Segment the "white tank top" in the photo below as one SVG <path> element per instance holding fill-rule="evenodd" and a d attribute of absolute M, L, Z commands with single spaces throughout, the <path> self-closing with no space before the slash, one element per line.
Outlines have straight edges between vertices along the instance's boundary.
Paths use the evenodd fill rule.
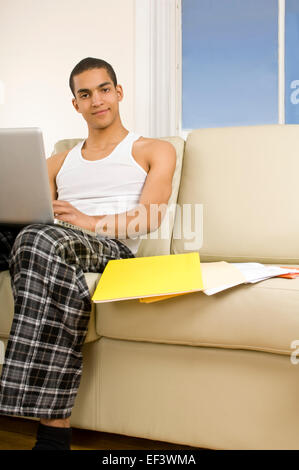
<path fill-rule="evenodd" d="M 119 143 L 109 155 L 99 160 L 91 161 L 84 159 L 81 151 L 85 141 L 79 142 L 67 155 L 56 177 L 58 199 L 70 202 L 75 208 L 88 215 L 101 215 L 125 212 L 134 208 L 138 203 L 147 173 L 136 161 L 132 155 L 132 145 L 140 136 L 130 131 L 125 138 Z M 129 238 L 120 240 L 136 255 L 141 239 L 137 236 L 135 239 Z"/>

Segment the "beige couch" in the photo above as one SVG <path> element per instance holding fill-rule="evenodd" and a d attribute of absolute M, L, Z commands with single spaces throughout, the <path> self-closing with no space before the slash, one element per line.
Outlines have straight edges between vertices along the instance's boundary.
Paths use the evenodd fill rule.
<path fill-rule="evenodd" d="M 143 304 L 136 300 L 114 302 L 93 306 L 88 333 L 84 347 L 84 363 L 81 383 L 71 420 L 72 426 L 212 449 L 299 449 L 299 402 L 298 398 L 299 366 L 291 362 L 292 342 L 299 339 L 299 278 L 293 280 L 274 278 L 256 284 L 239 286 L 209 297 L 200 292 L 186 295 L 151 304 Z M 224 260 L 234 262 L 252 261 L 282 265 L 299 265 L 299 197 L 298 193 L 299 155 L 298 151 L 299 125 L 268 125 L 196 130 L 189 134 L 186 141 L 178 137 L 167 138 L 177 149 L 177 165 L 170 204 L 203 204 L 203 245 L 198 247 L 201 262 Z M 169 238 L 165 240 L 143 239 L 137 256 L 184 252 L 186 240 L 170 237 L 180 222 L 178 216 L 172 224 L 170 215 Z M 0 274 L 0 335 L 3 340 L 8 337 L 13 311 L 13 301 L 8 270 Z M 92 293 L 101 275 L 86 272 L 86 277 Z M 57 142 L 54 153 L 76 144 L 77 139 Z"/>

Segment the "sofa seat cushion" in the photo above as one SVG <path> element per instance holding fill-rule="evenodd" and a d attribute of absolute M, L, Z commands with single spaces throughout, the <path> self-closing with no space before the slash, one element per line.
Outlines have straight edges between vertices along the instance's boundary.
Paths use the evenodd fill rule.
<path fill-rule="evenodd" d="M 10 272 L 8 270 L 0 272 L 0 338 L 8 338 L 13 318 L 14 310 L 14 301 L 11 286 Z M 88 330 L 85 342 L 90 342 L 95 340 L 99 337 L 96 332 L 95 312 L 96 308 L 94 303 L 92 303 L 92 307 Z M 91 293 L 93 293 L 101 274 L 93 273 L 85 273 L 85 277 L 88 286 Z"/>
<path fill-rule="evenodd" d="M 274 278 L 254 284 L 241 285 L 213 295 L 208 296 L 201 292 L 192 293 L 148 304 L 142 303 L 135 299 L 131 300 L 102 303 L 97 305 L 96 330 L 98 334 L 105 337 L 118 339 L 198 346 L 262 351 L 280 354 L 289 354 L 295 350 L 291 348 L 292 341 L 299 340 L 299 278 L 293 279 Z"/>

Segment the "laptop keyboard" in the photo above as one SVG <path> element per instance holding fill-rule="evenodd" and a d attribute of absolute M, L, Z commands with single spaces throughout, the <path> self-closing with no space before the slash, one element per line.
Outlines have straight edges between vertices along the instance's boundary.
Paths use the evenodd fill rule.
<path fill-rule="evenodd" d="M 87 229 L 80 227 L 64 221 L 58 219 L 54 219 L 54 224 L 60 225 L 64 227 L 70 228 L 72 229 L 81 231 L 90 235 L 95 236 L 97 235 L 96 232 L 91 231 Z"/>

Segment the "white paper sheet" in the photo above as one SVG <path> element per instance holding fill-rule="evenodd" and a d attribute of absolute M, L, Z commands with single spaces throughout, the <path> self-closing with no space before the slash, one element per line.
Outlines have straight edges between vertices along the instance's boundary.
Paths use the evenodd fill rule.
<path fill-rule="evenodd" d="M 245 280 L 242 284 L 254 283 L 274 277 L 282 274 L 295 273 L 299 273 L 299 269 L 291 269 L 283 268 L 275 266 L 270 266 L 264 265 L 260 263 L 230 263 L 235 267 L 241 272 Z M 224 284 L 220 286 L 213 288 L 205 289 L 203 292 L 207 295 L 211 295 L 236 286 L 236 283 L 232 284 Z"/>

